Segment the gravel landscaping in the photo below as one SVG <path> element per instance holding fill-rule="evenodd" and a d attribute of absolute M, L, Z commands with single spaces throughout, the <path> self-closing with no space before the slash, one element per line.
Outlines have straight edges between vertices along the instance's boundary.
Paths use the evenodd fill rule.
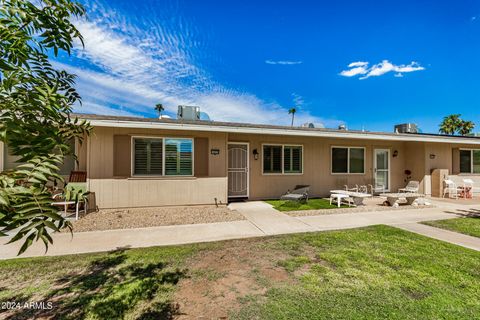
<path fill-rule="evenodd" d="M 295 217 L 320 215 L 335 214 L 344 213 L 367 212 L 376 212 L 398 210 L 420 209 L 429 208 L 433 208 L 433 205 L 427 205 L 415 206 L 404 203 L 398 207 L 386 206 L 382 204 L 385 199 L 379 198 L 375 198 L 371 199 L 364 199 L 365 206 L 356 207 L 336 208 L 330 209 L 304 210 L 292 211 L 286 211 L 282 213 Z"/>
<path fill-rule="evenodd" d="M 141 208 L 117 209 L 104 209 L 97 212 L 93 212 L 81 217 L 78 221 L 73 221 L 73 232 L 79 232 L 116 229 L 137 228 L 159 226 L 207 223 L 246 220 L 238 211 L 228 209 L 225 205 L 217 207 L 213 206 L 183 206 L 181 207 L 163 207 Z"/>

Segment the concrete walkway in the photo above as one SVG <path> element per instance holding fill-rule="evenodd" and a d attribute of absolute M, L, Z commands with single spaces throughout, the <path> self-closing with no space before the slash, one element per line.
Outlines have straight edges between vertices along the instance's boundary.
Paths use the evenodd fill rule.
<path fill-rule="evenodd" d="M 445 219 L 457 217 L 453 209 L 431 208 L 426 209 L 398 210 L 375 212 L 362 212 L 334 214 L 305 217 L 292 217 L 274 210 L 269 204 L 257 201 L 239 203 L 234 203 L 229 206 L 237 210 L 249 220 L 204 224 L 166 226 L 146 228 L 73 233 L 73 239 L 69 233 L 56 233 L 52 235 L 54 242 L 46 254 L 50 256 L 81 253 L 110 251 L 119 248 L 130 248 L 184 244 L 245 238 L 292 233 L 354 228 L 380 224 L 385 224 L 404 227 L 421 221 Z M 15 258 L 22 242 L 7 245 L 3 245 L 9 238 L 0 238 L 0 259 L 6 259 Z M 42 256 L 46 253 L 42 242 L 37 242 L 20 257 Z M 464 212 L 470 208 L 465 207 L 465 211 L 460 208 L 459 212 Z"/>
<path fill-rule="evenodd" d="M 184 244 L 236 239 L 264 236 L 266 235 L 248 221 L 235 221 L 228 222 L 201 224 L 167 226 L 144 228 L 73 233 L 73 239 L 70 233 L 59 233 L 51 234 L 55 245 L 51 245 L 45 255 L 45 248 L 43 242 L 36 242 L 23 254 L 19 257 L 52 256 L 82 253 L 101 252 L 113 250 L 121 248 L 132 248 Z M 24 242 L 18 241 L 12 244 L 2 245 L 8 241 L 0 238 L 0 260 L 5 259 L 16 258 L 19 249 Z"/>
<path fill-rule="evenodd" d="M 316 231 L 316 229 L 308 224 L 299 219 L 284 214 L 276 210 L 269 204 L 261 201 L 251 201 L 247 202 L 232 203 L 228 206 L 233 210 L 236 210 L 246 217 L 247 219 L 266 235 L 285 234 L 291 233 L 308 232 Z"/>
<path fill-rule="evenodd" d="M 478 251 L 480 251 L 480 238 L 475 237 L 455 232 L 434 227 L 422 224 L 416 223 L 409 223 L 405 224 L 398 224 L 394 226 L 411 232 L 423 235 L 428 237 L 447 242 L 468 248 Z"/>

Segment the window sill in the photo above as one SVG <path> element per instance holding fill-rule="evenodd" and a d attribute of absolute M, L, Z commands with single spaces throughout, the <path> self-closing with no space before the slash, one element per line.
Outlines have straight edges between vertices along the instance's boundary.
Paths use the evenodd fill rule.
<path fill-rule="evenodd" d="M 127 180 L 194 180 L 198 178 L 194 176 L 133 176 L 131 177 L 127 177 Z"/>
<path fill-rule="evenodd" d="M 331 175 L 350 175 L 348 176 L 353 175 L 366 175 L 366 173 L 333 173 L 332 171 Z"/>
<path fill-rule="evenodd" d="M 262 176 L 298 176 L 303 175 L 303 173 L 262 173 Z"/>

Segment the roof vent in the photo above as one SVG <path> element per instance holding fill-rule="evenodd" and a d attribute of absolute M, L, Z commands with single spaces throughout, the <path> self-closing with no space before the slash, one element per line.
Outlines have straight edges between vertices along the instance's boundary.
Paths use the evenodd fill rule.
<path fill-rule="evenodd" d="M 200 120 L 200 107 L 194 106 L 186 106 L 178 105 L 177 119 L 182 120 L 188 120 L 193 121 Z"/>
<path fill-rule="evenodd" d="M 399 124 L 394 126 L 394 132 L 397 133 L 419 133 L 419 130 L 416 124 L 412 123 L 405 123 L 403 124 Z"/>

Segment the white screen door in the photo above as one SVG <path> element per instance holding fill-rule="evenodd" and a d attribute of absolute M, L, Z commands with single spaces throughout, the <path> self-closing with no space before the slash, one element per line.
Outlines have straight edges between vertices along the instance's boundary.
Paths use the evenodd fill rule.
<path fill-rule="evenodd" d="M 390 149 L 374 149 L 374 175 L 375 189 L 379 191 L 390 191 Z"/>
<path fill-rule="evenodd" d="M 248 197 L 249 187 L 248 167 L 249 163 L 248 158 L 249 146 L 245 143 L 229 143 L 228 146 L 228 197 Z"/>

